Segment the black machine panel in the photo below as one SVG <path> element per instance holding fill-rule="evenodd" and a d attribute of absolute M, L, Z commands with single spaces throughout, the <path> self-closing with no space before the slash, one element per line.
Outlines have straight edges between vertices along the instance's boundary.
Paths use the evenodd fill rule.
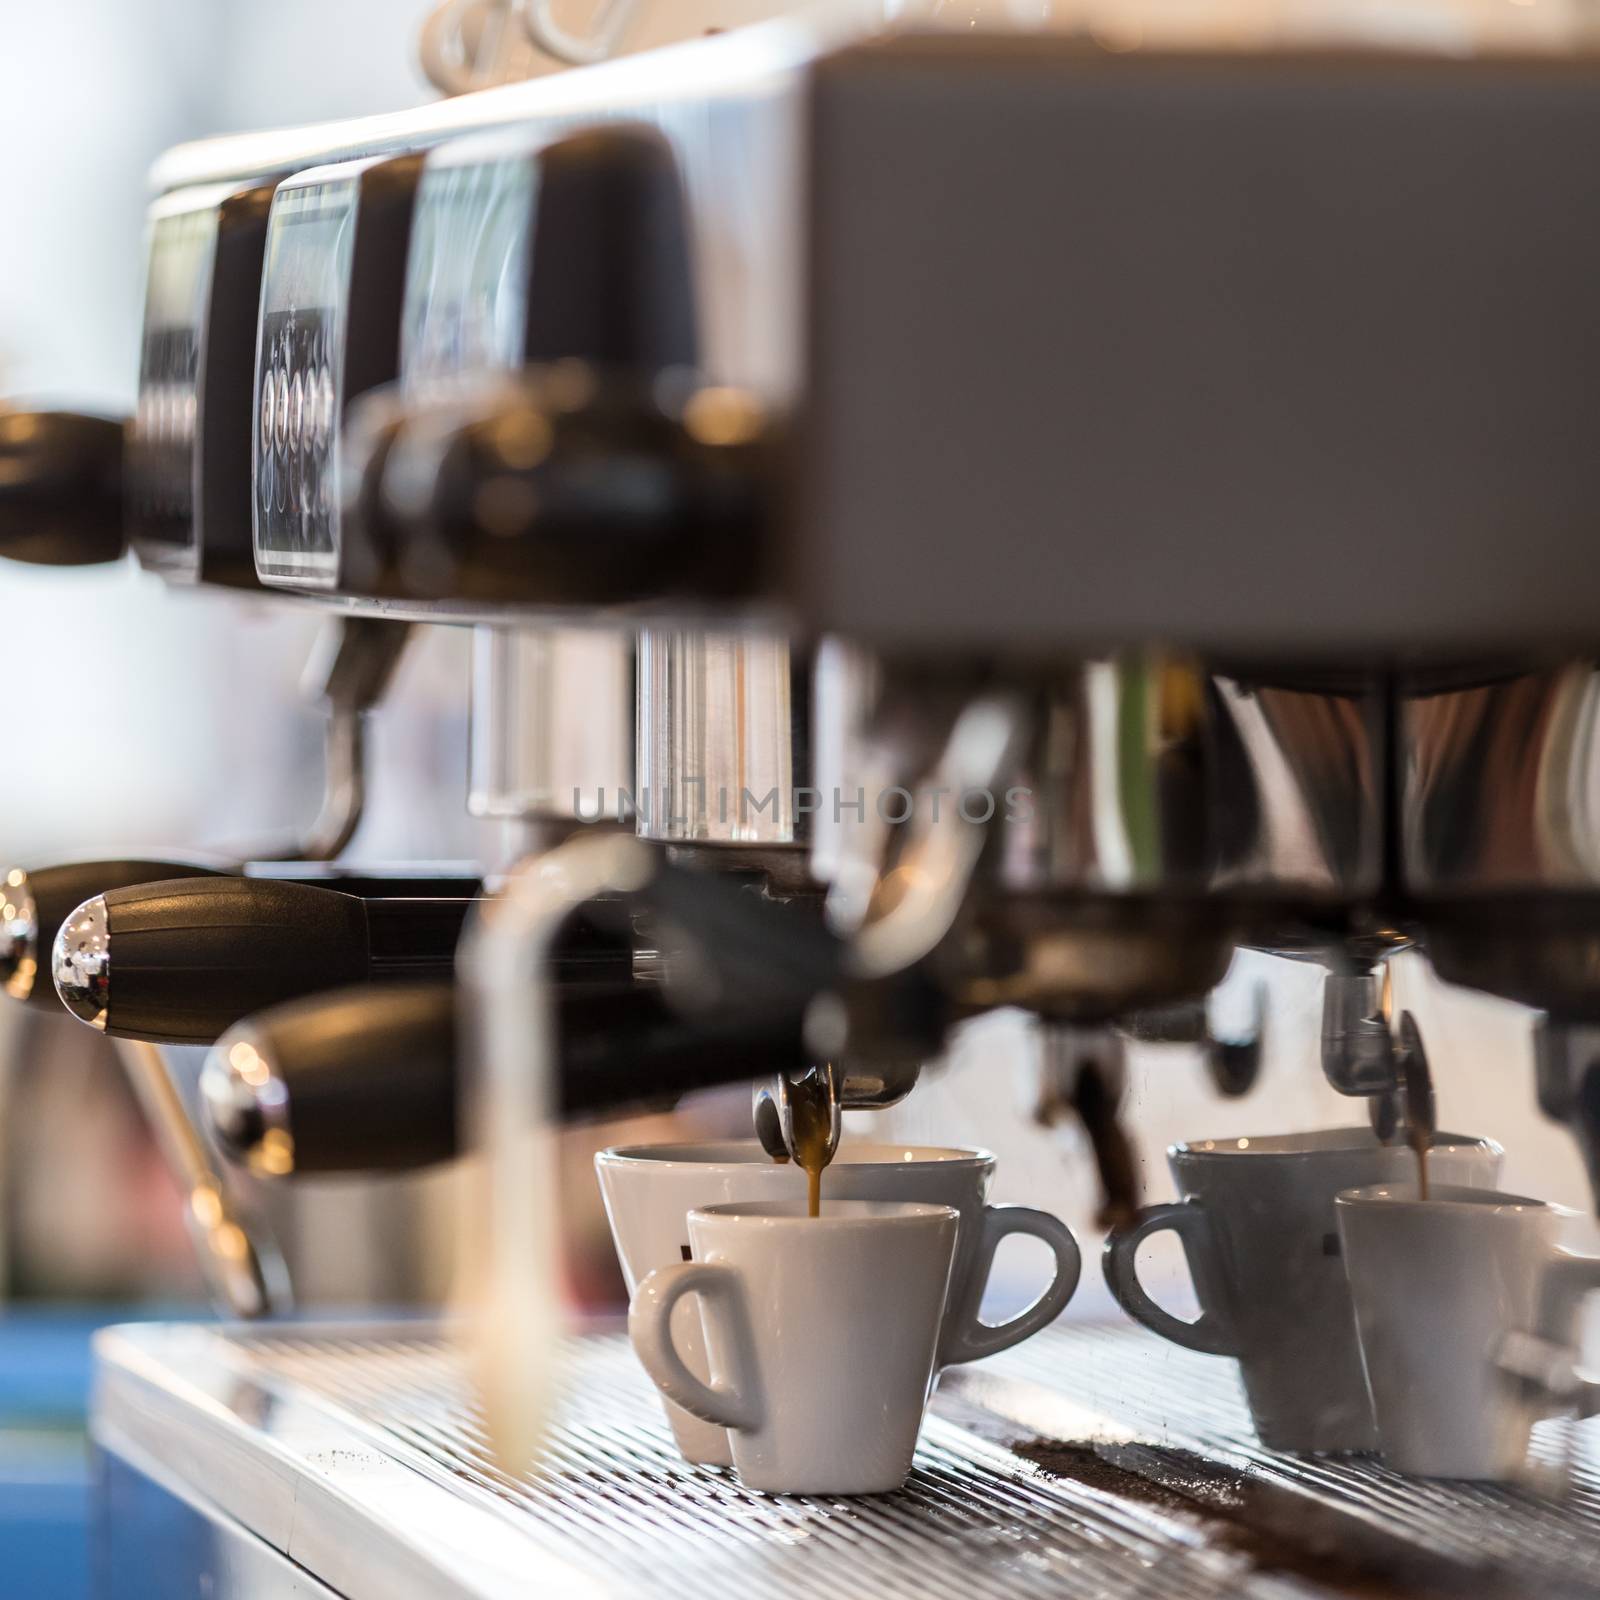
<path fill-rule="evenodd" d="M 264 584 L 332 591 L 346 585 L 338 458 L 342 419 L 354 399 L 398 377 L 401 303 L 420 157 L 406 156 L 313 169 L 281 184 L 272 205 L 262 282 L 256 358 L 252 468 L 256 568 Z"/>
<path fill-rule="evenodd" d="M 247 468 L 250 444 L 250 398 L 263 248 L 273 183 L 198 187 L 162 197 L 151 210 L 138 404 L 127 434 L 127 513 L 130 541 L 141 562 L 170 579 L 255 587 Z"/>
<path fill-rule="evenodd" d="M 402 314 L 402 386 L 408 395 L 429 396 L 449 389 L 456 378 L 519 366 L 525 357 L 528 321 L 530 257 L 538 186 L 538 160 L 523 138 L 513 143 L 498 137 L 457 142 L 432 152 L 419 185 Z"/>

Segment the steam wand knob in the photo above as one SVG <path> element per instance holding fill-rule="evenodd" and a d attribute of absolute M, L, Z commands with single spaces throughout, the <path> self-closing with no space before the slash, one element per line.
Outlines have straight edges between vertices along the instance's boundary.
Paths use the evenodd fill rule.
<path fill-rule="evenodd" d="M 123 515 L 123 423 L 117 420 L 68 412 L 28 412 L 0 407 L 0 556 L 33 564 L 76 567 L 120 560 L 126 548 Z"/>

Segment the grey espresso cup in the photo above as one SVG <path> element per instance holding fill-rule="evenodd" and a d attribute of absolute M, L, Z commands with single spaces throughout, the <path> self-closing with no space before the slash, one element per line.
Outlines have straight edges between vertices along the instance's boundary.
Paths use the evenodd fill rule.
<path fill-rule="evenodd" d="M 1293 1134 L 1196 1141 L 1172 1146 L 1167 1157 L 1180 1200 L 1146 1208 L 1107 1238 L 1103 1264 L 1108 1287 L 1125 1311 L 1144 1326 L 1187 1349 L 1237 1358 L 1256 1432 L 1268 1448 L 1301 1453 L 1373 1450 L 1377 1442 L 1334 1208 L 1340 1191 L 1377 1184 L 1415 1182 L 1417 1160 L 1409 1147 L 1382 1146 L 1367 1128 L 1340 1128 Z M 1182 1245 L 1202 1312 L 1188 1323 L 1158 1306 L 1140 1282 L 1136 1258 L 1141 1241 L 1165 1229 L 1174 1232 Z M 1439 1133 L 1429 1150 L 1429 1179 L 1439 1185 L 1494 1188 L 1503 1151 L 1491 1140 Z"/>

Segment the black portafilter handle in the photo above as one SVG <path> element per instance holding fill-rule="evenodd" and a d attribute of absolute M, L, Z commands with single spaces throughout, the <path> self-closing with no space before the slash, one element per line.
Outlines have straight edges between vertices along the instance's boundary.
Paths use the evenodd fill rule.
<path fill-rule="evenodd" d="M 450 983 L 347 989 L 274 1008 L 240 1024 L 218 1041 L 207 1061 L 201 1081 L 206 1123 L 226 1156 L 265 1176 L 312 1176 L 413 1170 L 453 1159 L 461 1151 L 458 990 Z M 662 990 L 644 984 L 612 984 L 590 989 L 557 989 L 558 1095 L 560 1114 L 571 1119 L 675 1101 L 686 1093 L 804 1064 L 800 1014 L 738 1012 L 693 1016 L 677 1013 Z"/>
<path fill-rule="evenodd" d="M 75 910 L 63 924 L 51 954 L 56 991 L 71 1014 L 111 1035 L 172 1044 L 211 1044 L 242 1018 L 292 1000 L 351 985 L 450 977 L 462 927 L 477 902 L 476 884 L 424 880 L 343 880 L 340 889 L 269 878 L 211 877 L 145 883 L 96 896 Z M 557 954 L 556 974 L 582 984 L 632 973 L 631 944 L 581 927 Z"/>
<path fill-rule="evenodd" d="M 62 1007 L 51 978 L 51 954 L 60 927 L 79 906 L 97 894 L 160 880 L 221 876 L 231 868 L 173 861 L 116 859 L 69 863 L 34 870 L 12 867 L 0 879 L 0 986 L 9 997 L 55 1013 Z"/>
<path fill-rule="evenodd" d="M 123 510 L 124 425 L 121 420 L 65 411 L 25 411 L 0 408 L 0 556 L 32 564 L 74 566 L 116 562 L 127 550 Z"/>
<path fill-rule="evenodd" d="M 585 129 L 550 142 L 537 155 L 538 204 L 530 243 L 522 371 L 462 387 L 432 404 L 394 393 L 368 395 L 347 419 L 341 479 L 352 495 L 345 512 L 388 557 L 409 595 L 561 605 L 610 605 L 675 596 L 697 599 L 741 598 L 754 591 L 772 497 L 770 464 L 776 431 L 751 396 L 697 378 L 701 347 L 689 207 L 677 159 L 661 133 L 636 123 Z"/>
<path fill-rule="evenodd" d="M 773 430 L 749 398 L 725 389 L 568 362 L 493 382 L 480 396 L 455 399 L 455 418 L 420 415 L 396 427 L 364 474 L 382 473 L 369 514 L 396 548 L 398 572 L 410 594 L 576 606 L 623 604 L 674 596 L 737 600 L 757 591 L 769 510 Z"/>
<path fill-rule="evenodd" d="M 239 863 L 219 858 L 211 861 L 118 858 L 67 863 L 32 869 L 13 867 L 0 875 L 0 988 L 10 997 L 54 1013 L 62 1007 L 50 973 L 52 953 L 61 925 L 84 903 L 107 892 L 185 878 L 238 877 Z M 280 871 L 279 878 L 368 897 L 471 897 L 479 891 L 479 879 L 462 875 L 429 878 L 356 875 L 339 869 L 301 867 Z"/>

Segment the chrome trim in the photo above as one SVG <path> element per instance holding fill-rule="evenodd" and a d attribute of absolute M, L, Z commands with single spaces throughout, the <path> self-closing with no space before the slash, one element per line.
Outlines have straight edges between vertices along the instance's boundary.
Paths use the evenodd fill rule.
<path fill-rule="evenodd" d="M 150 181 L 156 191 L 275 172 L 289 172 L 354 156 L 395 153 L 430 146 L 461 134 L 534 121 L 558 122 L 618 115 L 645 116 L 679 105 L 703 113 L 708 99 L 778 88 L 827 48 L 859 34 L 859 7 L 817 7 L 804 17 L 787 17 L 574 70 L 498 87 L 399 112 L 187 142 L 166 151 L 151 168 Z"/>
<path fill-rule="evenodd" d="M 961 804 L 963 781 L 974 782 L 994 850 L 983 871 L 1003 894 L 1287 896 L 1342 902 L 1377 893 L 1382 884 L 1384 759 L 1383 686 L 1377 675 L 1337 692 L 1226 675 L 1185 654 L 1135 649 L 1098 659 L 999 665 L 975 656 L 938 662 L 870 656 L 830 639 L 817 654 L 817 787 L 839 802 L 820 810 L 812 870 L 834 888 L 831 903 L 847 921 L 859 918 L 907 835 Z M 981 782 L 941 771 L 945 741 L 962 709 L 1002 684 L 1024 718 L 1020 745 Z"/>
<path fill-rule="evenodd" d="M 532 627 L 513 629 L 484 626 L 474 630 L 470 716 L 470 814 L 480 817 L 555 819 L 565 821 L 626 821 L 631 813 L 634 764 L 634 644 L 631 630 L 590 627 Z"/>
<path fill-rule="evenodd" d="M 198 1082 L 207 1130 L 229 1158 L 243 1164 L 259 1176 L 281 1178 L 294 1173 L 295 1159 L 288 1092 L 255 1028 L 248 1021 L 227 1032 L 209 1051 Z"/>
<path fill-rule="evenodd" d="M 1371 1589 L 1387 1592 L 1593 1596 L 1600 1481 L 1589 1432 L 1556 1420 L 1537 1425 L 1527 1485 L 1407 1480 L 1364 1456 L 1299 1458 L 1265 1450 L 1256 1439 L 1231 1363 L 1168 1346 L 1135 1327 L 1086 1326 L 1068 1318 L 997 1357 L 948 1370 L 939 1384 L 906 1492 L 858 1501 L 749 1495 L 726 1469 L 688 1468 L 678 1456 L 650 1385 L 624 1337 L 586 1337 L 566 1342 L 567 1399 L 551 1448 L 530 1476 L 513 1480 L 486 1462 L 472 1384 L 436 1330 L 414 1324 L 243 1330 L 143 1325 L 97 1335 L 92 1433 L 100 1447 L 146 1459 L 347 1600 L 526 1600 L 527 1595 L 692 1600 L 833 1593 L 898 1600 L 927 1596 L 1269 1600 Z M 1573 1493 L 1562 1499 L 1555 1473 L 1570 1450 Z M 1288 1552 L 1296 1572 L 1255 1556 L 1260 1546 Z M 113 1500 L 103 1510 L 126 1518 L 142 1508 Z"/>
<path fill-rule="evenodd" d="M 810 781 L 806 675 L 787 639 L 776 633 L 644 627 L 638 637 L 636 804 L 639 836 L 660 842 L 772 847 L 803 844 L 810 836 L 810 813 L 804 809 Z"/>
<path fill-rule="evenodd" d="M 1509 891 L 1593 889 L 1600 886 L 1600 666 L 1581 660 L 1532 671 L 1485 674 L 1459 688 L 1422 684 L 1402 687 L 1399 715 L 1400 841 L 1407 889 L 1419 897 Z"/>
<path fill-rule="evenodd" d="M 79 1020 L 102 1031 L 107 1027 L 109 1001 L 110 963 L 108 914 L 104 896 L 95 896 L 78 907 L 63 923 L 55 939 L 52 955 L 52 976 L 58 994 L 65 1008 Z"/>

